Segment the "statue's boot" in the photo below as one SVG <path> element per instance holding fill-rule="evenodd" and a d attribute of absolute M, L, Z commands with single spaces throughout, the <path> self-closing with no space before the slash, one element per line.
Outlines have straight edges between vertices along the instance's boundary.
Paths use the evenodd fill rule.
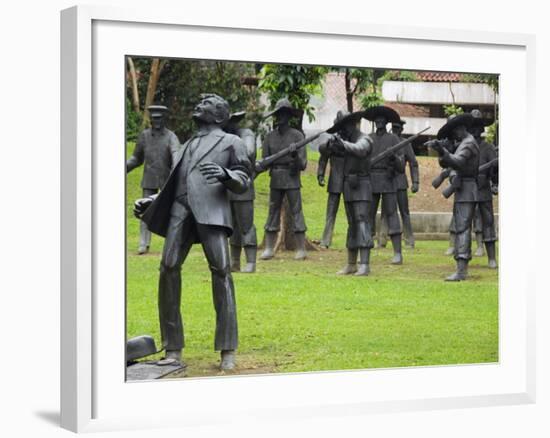
<path fill-rule="evenodd" d="M 240 267 L 241 247 L 236 245 L 230 245 L 231 251 L 231 271 L 234 272 L 238 272 L 240 271 Z"/>
<path fill-rule="evenodd" d="M 468 261 L 464 259 L 458 259 L 457 262 L 457 268 L 456 272 L 446 278 L 445 281 L 461 281 L 466 280 L 467 275 L 467 271 Z"/>
<path fill-rule="evenodd" d="M 400 265 L 403 263 L 402 250 L 401 234 L 396 234 L 391 236 L 391 239 L 394 252 L 394 255 L 391 262 L 393 264 Z"/>
<path fill-rule="evenodd" d="M 484 250 L 482 237 L 482 233 L 475 233 L 476 237 L 476 241 L 477 247 L 475 252 L 475 256 L 477 257 L 481 257 L 484 256 Z"/>
<path fill-rule="evenodd" d="M 261 258 L 259 259 L 266 260 L 270 259 L 274 257 L 274 249 L 276 241 L 277 236 L 277 232 L 267 231 L 265 233 L 265 247 L 263 252 L 260 257 Z"/>
<path fill-rule="evenodd" d="M 357 270 L 357 265 L 356 267 L 358 251 L 357 249 L 348 249 L 348 261 L 347 263 L 342 269 L 337 272 L 337 275 L 347 275 L 355 273 Z"/>
<path fill-rule="evenodd" d="M 141 255 L 145 254 L 150 251 L 149 250 L 151 239 L 151 233 L 148 229 L 146 224 L 142 221 L 140 221 L 140 242 L 138 250 L 138 254 Z"/>
<path fill-rule="evenodd" d="M 245 266 L 241 271 L 241 272 L 246 273 L 254 273 L 256 269 L 256 261 L 257 247 L 255 246 L 246 246 L 244 247 L 246 259 L 247 262 Z"/>
<path fill-rule="evenodd" d="M 221 357 L 220 368 L 222 371 L 226 371 L 233 370 L 235 367 L 235 351 L 233 350 L 222 350 L 221 353 Z"/>
<path fill-rule="evenodd" d="M 387 244 L 387 240 L 385 236 L 381 235 L 379 235 L 377 241 L 377 248 L 386 248 Z"/>
<path fill-rule="evenodd" d="M 357 276 L 368 276 L 370 272 L 370 249 L 368 248 L 360 248 L 359 252 L 360 256 L 359 259 L 359 263 L 357 271 L 354 275 Z"/>
<path fill-rule="evenodd" d="M 454 254 L 454 250 L 456 234 L 452 232 L 450 232 L 449 235 L 449 246 L 445 253 L 445 255 L 452 255 Z"/>
<path fill-rule="evenodd" d="M 486 252 L 487 250 L 488 262 L 488 267 L 492 269 L 496 269 L 498 267 L 496 259 L 496 246 L 495 242 L 485 242 Z"/>
<path fill-rule="evenodd" d="M 305 249 L 305 231 L 304 233 L 300 232 L 302 233 L 295 233 L 297 248 L 294 258 L 296 260 L 302 260 L 306 259 L 307 255 L 307 253 Z"/>
<path fill-rule="evenodd" d="M 167 350 L 164 358 L 159 360 L 156 364 L 160 366 L 175 365 L 179 365 L 183 367 L 186 367 L 186 365 L 183 361 L 182 356 L 182 351 L 180 350 Z"/>

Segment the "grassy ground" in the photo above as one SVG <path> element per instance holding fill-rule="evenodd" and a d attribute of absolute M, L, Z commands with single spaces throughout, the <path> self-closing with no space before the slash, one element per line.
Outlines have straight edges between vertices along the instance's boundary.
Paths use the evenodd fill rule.
<path fill-rule="evenodd" d="M 364 278 L 342 277 L 333 275 L 346 261 L 344 244 L 346 224 L 343 207 L 336 224 L 333 249 L 310 253 L 308 260 L 296 263 L 290 253 L 281 253 L 272 261 L 258 261 L 257 275 L 235 274 L 240 340 L 237 372 L 241 374 L 468 363 L 498 362 L 498 296 L 497 273 L 486 268 L 484 258 L 471 261 L 471 281 L 455 284 L 446 283 L 441 280 L 454 269 L 453 259 L 443 255 L 447 242 L 417 242 L 416 250 L 405 250 L 403 266 L 390 266 L 391 249 L 374 250 L 372 256 L 371 276 Z M 182 303 L 186 334 L 185 360 L 188 364 L 187 376 L 215 375 L 218 356 L 213 350 L 214 314 L 211 295 L 210 275 L 200 246 L 194 246 L 183 268 L 184 287 Z M 127 335 L 152 334 L 160 345 L 156 299 L 159 263 L 162 240 L 154 235 L 151 254 L 136 256 L 140 226 L 131 214 L 131 203 L 140 196 L 139 182 L 142 170 L 136 170 L 128 176 L 128 198 Z M 312 152 L 309 158 L 312 166 L 303 177 L 304 210 L 310 238 L 319 238 L 324 224 L 326 192 L 317 186 L 314 172 L 316 157 Z M 268 180 L 265 174 L 257 178 L 256 222 L 260 240 L 267 212 Z"/>

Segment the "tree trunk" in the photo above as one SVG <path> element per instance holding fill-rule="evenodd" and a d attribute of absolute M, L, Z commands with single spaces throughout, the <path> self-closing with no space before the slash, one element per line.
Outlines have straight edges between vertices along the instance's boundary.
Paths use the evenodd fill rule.
<path fill-rule="evenodd" d="M 144 127 L 149 125 L 150 121 L 150 116 L 147 110 L 148 107 L 153 104 L 161 71 L 166 61 L 162 61 L 158 58 L 153 58 L 151 65 L 149 80 L 147 88 L 146 98 L 145 99 L 143 123 Z"/>
<path fill-rule="evenodd" d="M 347 109 L 351 114 L 353 111 L 353 92 L 351 87 L 351 83 L 350 70 L 346 68 L 345 71 L 345 85 L 346 97 L 347 105 Z"/>
<path fill-rule="evenodd" d="M 132 105 L 135 112 L 141 115 L 141 110 L 140 106 L 138 86 L 137 80 L 137 76 L 133 60 L 129 55 L 127 58 L 131 82 L 132 94 Z"/>

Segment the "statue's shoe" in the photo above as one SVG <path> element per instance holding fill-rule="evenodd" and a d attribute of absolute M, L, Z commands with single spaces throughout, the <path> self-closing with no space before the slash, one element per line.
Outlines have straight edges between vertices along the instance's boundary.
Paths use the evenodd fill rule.
<path fill-rule="evenodd" d="M 347 265 L 336 273 L 338 275 L 348 275 L 357 272 L 357 268 L 355 264 L 347 264 Z"/>
<path fill-rule="evenodd" d="M 488 267 L 491 269 L 497 269 L 498 267 L 496 260 L 493 259 L 488 261 Z"/>
<path fill-rule="evenodd" d="M 296 260 L 305 260 L 307 257 L 307 252 L 304 250 L 298 250 L 295 255 L 294 258 Z"/>
<path fill-rule="evenodd" d="M 256 269 L 256 263 L 247 263 L 243 269 L 239 272 L 246 273 L 254 273 Z"/>
<path fill-rule="evenodd" d="M 466 280 L 466 275 L 462 273 L 456 272 L 446 278 L 445 281 L 454 282 L 462 281 Z"/>
<path fill-rule="evenodd" d="M 481 246 L 477 248 L 474 254 L 476 257 L 480 257 L 484 256 L 484 250 L 482 246 Z"/>
<path fill-rule="evenodd" d="M 273 258 L 274 257 L 274 253 L 273 250 L 266 250 L 268 249 L 264 250 L 262 254 L 260 255 L 260 259 L 264 260 L 268 260 Z"/>
<path fill-rule="evenodd" d="M 403 262 L 403 258 L 401 253 L 395 253 L 391 261 L 391 264 L 397 265 L 401 265 Z"/>
<path fill-rule="evenodd" d="M 358 267 L 357 272 L 353 275 L 358 276 L 368 276 L 370 272 L 370 266 L 367 264 L 359 264 Z"/>
<path fill-rule="evenodd" d="M 223 371 L 229 371 L 234 369 L 235 367 L 235 354 L 234 350 L 224 350 L 221 352 L 221 356 L 220 369 Z"/>
<path fill-rule="evenodd" d="M 149 246 L 140 246 L 138 250 L 138 254 L 140 255 L 147 254 L 145 253 L 149 252 Z"/>
<path fill-rule="evenodd" d="M 444 254 L 449 256 L 454 254 L 454 247 L 449 247 Z"/>

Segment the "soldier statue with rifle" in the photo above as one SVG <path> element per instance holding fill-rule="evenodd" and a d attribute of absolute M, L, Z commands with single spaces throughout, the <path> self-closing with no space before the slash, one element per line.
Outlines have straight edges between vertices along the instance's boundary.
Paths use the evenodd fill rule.
<path fill-rule="evenodd" d="M 348 252 L 348 260 L 346 265 L 338 274 L 354 274 L 358 276 L 367 276 L 370 272 L 370 251 L 373 246 L 369 214 L 372 200 L 372 194 L 369 171 L 370 164 L 369 160 L 372 147 L 370 139 L 358 129 L 357 125 L 362 117 L 363 112 L 350 113 L 346 111 L 339 111 L 334 124 L 327 132 L 333 135 L 326 145 L 327 153 L 336 155 L 342 158 L 343 188 L 344 200 L 348 224 L 346 244 Z M 359 254 L 359 266 L 356 265 Z"/>
<path fill-rule="evenodd" d="M 262 149 L 262 159 L 256 166 L 257 172 L 269 170 L 270 180 L 270 192 L 268 217 L 265 226 L 265 249 L 259 258 L 266 260 L 273 258 L 277 236 L 280 229 L 280 218 L 283 199 L 287 198 L 292 220 L 291 226 L 296 238 L 297 250 L 294 259 L 299 260 L 306 259 L 305 238 L 306 226 L 302 207 L 300 174 L 307 166 L 307 156 L 305 147 L 297 147 L 298 143 L 304 140 L 304 135 L 298 130 L 289 125 L 291 118 L 301 115 L 301 111 L 293 107 L 288 99 L 284 98 L 277 102 L 274 109 L 264 117 L 274 116 L 274 128 L 266 135 Z M 286 149 L 289 153 L 276 154 Z M 272 156 L 279 157 L 272 160 L 267 160 Z"/>
<path fill-rule="evenodd" d="M 439 131 L 436 139 L 426 143 L 439 154 L 439 163 L 442 168 L 450 168 L 450 186 L 442 193 L 447 197 L 454 193 L 453 213 L 455 222 L 456 232 L 454 256 L 457 267 L 456 272 L 445 279 L 449 281 L 461 281 L 467 279 L 467 268 L 472 256 L 471 251 L 471 231 L 475 208 L 479 198 L 477 179 L 479 171 L 479 147 L 474 138 L 468 131 L 474 119 L 470 113 L 453 116 Z M 456 149 L 452 139 L 457 141 Z"/>
<path fill-rule="evenodd" d="M 402 264 L 403 260 L 402 254 L 401 239 L 402 230 L 397 211 L 397 189 L 395 179 L 395 174 L 404 172 L 404 161 L 402 155 L 394 153 L 375 163 L 371 163 L 371 179 L 373 198 L 371 213 L 371 222 L 374 234 L 376 229 L 375 223 L 378 206 L 381 200 L 382 205 L 381 209 L 386 216 L 388 224 L 388 233 L 391 239 L 394 255 L 391 264 Z M 380 154 L 400 142 L 398 137 L 386 131 L 387 123 L 395 123 L 401 121 L 398 113 L 386 106 L 376 106 L 368 109 L 364 112 L 364 117 L 375 123 L 375 132 L 369 134 L 373 149 L 373 156 Z"/>
<path fill-rule="evenodd" d="M 255 272 L 256 266 L 257 240 L 256 228 L 254 224 L 254 205 L 255 193 L 253 180 L 255 174 L 251 174 L 251 182 L 247 190 L 243 193 L 236 193 L 229 191 L 228 195 L 230 202 L 233 221 L 233 225 L 235 229 L 230 239 L 231 257 L 231 271 L 236 272 L 251 273 Z M 256 139 L 253 131 L 247 128 L 240 128 L 239 124 L 246 114 L 243 110 L 231 115 L 228 122 L 224 127 L 224 131 L 238 136 L 243 142 L 246 148 L 248 157 L 251 163 L 256 162 Z M 246 262 L 246 266 L 241 270 L 240 260 L 241 252 L 244 247 Z"/>
<path fill-rule="evenodd" d="M 329 146 L 334 137 L 328 135 L 323 140 L 319 147 L 320 158 L 318 164 L 317 177 L 318 183 L 321 187 L 325 186 L 325 175 L 327 164 L 330 163 L 330 172 L 327 185 L 327 194 L 328 192 L 327 203 L 325 225 L 323 233 L 320 242 L 321 247 L 327 248 L 331 245 L 333 232 L 341 196 L 344 190 L 344 153 L 338 148 L 330 148 Z"/>
<path fill-rule="evenodd" d="M 473 110 L 471 113 L 473 117 L 473 121 L 469 131 L 472 134 L 479 146 L 480 156 L 479 162 L 480 168 L 489 163 L 493 163 L 490 167 L 480 170 L 477 178 L 479 199 L 478 208 L 481 221 L 481 232 L 483 241 L 486 249 L 488 260 L 488 266 L 493 269 L 497 268 L 495 243 L 497 239 L 495 228 L 493 206 L 493 194 L 496 190 L 498 179 L 498 168 L 497 153 L 494 146 L 483 139 L 481 135 L 484 131 L 486 126 L 490 125 L 493 121 L 484 118 L 479 110 Z"/>

